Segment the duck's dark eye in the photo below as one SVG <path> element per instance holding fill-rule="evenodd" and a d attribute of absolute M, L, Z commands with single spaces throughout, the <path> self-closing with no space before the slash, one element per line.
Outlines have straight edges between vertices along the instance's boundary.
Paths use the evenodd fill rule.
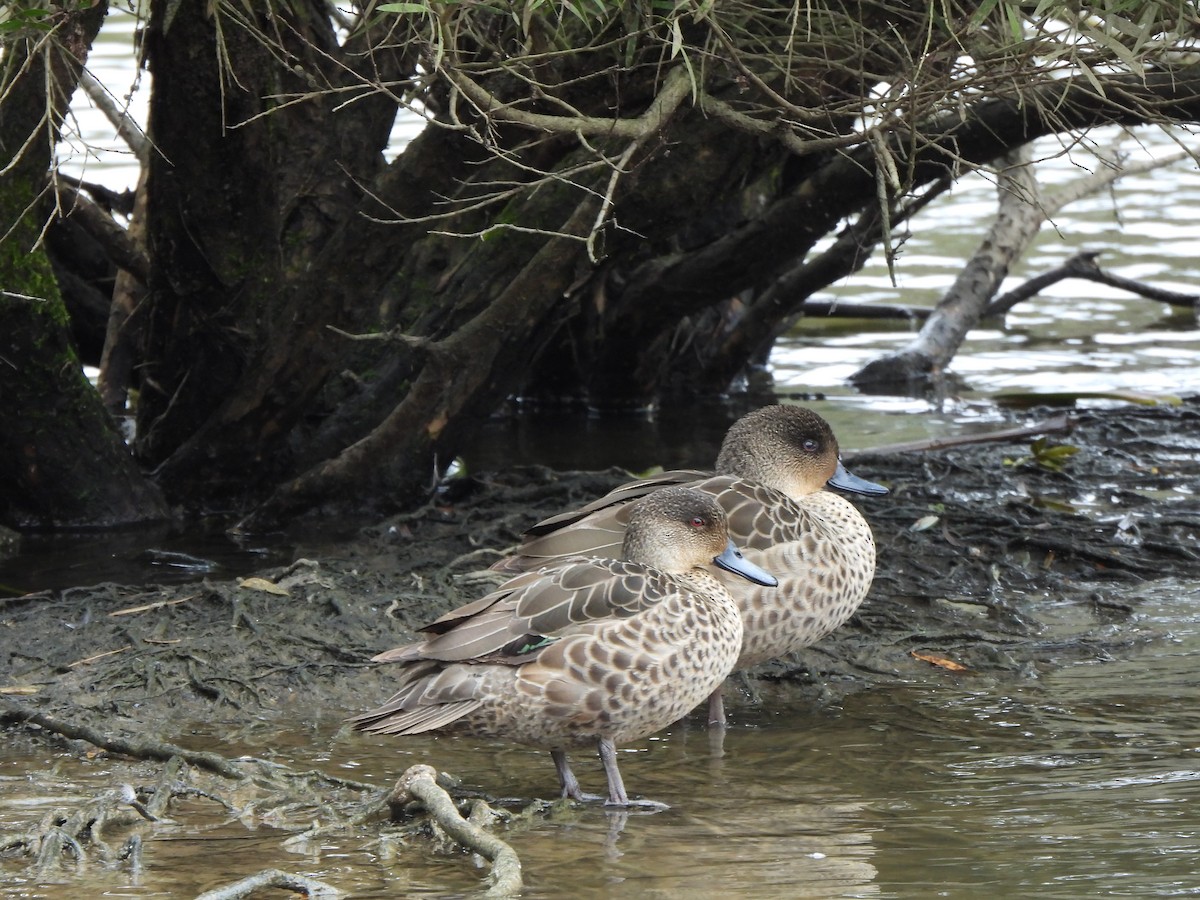
<path fill-rule="evenodd" d="M 803 440 L 802 449 L 807 452 L 814 453 L 819 449 L 820 445 L 817 440 L 811 438 Z"/>

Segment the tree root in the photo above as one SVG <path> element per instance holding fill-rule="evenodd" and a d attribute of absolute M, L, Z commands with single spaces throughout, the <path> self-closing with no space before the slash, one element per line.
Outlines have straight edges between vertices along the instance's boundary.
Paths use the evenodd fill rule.
<path fill-rule="evenodd" d="M 186 787 L 181 783 L 183 762 L 176 757 L 168 762 L 156 786 L 136 791 L 130 784 L 103 792 L 70 812 L 58 808 L 46 815 L 35 830 L 20 835 L 0 835 L 0 850 L 20 850 L 35 858 L 32 866 L 39 878 L 54 877 L 68 858 L 79 865 L 95 860 L 108 867 L 124 861 L 137 870 L 141 865 L 142 838 L 137 832 L 129 836 L 118 850 L 114 851 L 104 839 L 105 831 L 126 829 L 149 822 L 163 821 L 168 804 L 175 797 L 202 793 Z"/>
<path fill-rule="evenodd" d="M 196 900 L 239 900 L 264 887 L 274 887 L 303 892 L 309 897 L 326 898 L 335 898 L 346 896 L 344 892 L 325 883 L 305 876 L 287 873 L 277 869 L 268 869 L 229 885 L 199 894 Z"/>
<path fill-rule="evenodd" d="M 492 897 L 511 896 L 520 892 L 522 886 L 521 863 L 511 846 L 460 815 L 451 796 L 436 784 L 437 771 L 428 765 L 414 765 L 405 772 L 389 797 L 394 808 L 402 806 L 411 800 L 418 800 L 438 825 L 457 842 L 491 861 L 491 885 L 484 896 Z M 472 818 L 492 815 L 477 803 L 471 814 Z"/>
<path fill-rule="evenodd" d="M 191 751 L 174 744 L 157 740 L 151 737 L 139 738 L 113 733 L 106 733 L 97 728 L 81 722 L 71 722 L 31 708 L 5 697 L 0 697 L 0 722 L 27 722 L 69 739 L 82 740 L 108 751 L 141 759 L 164 761 L 177 757 L 190 764 L 227 778 L 240 779 L 248 777 L 249 773 L 218 753 Z"/>
<path fill-rule="evenodd" d="M 85 723 L 67 721 L 0 696 L 0 721 L 28 723 L 65 738 L 82 740 L 109 751 L 138 759 L 166 762 L 157 783 L 137 790 L 127 784 L 101 793 L 72 810 L 56 809 L 25 834 L 0 834 L 0 850 L 17 850 L 33 858 L 32 868 L 40 878 L 55 876 L 68 860 L 80 864 L 95 860 L 108 867 L 123 863 L 135 868 L 141 867 L 142 839 L 139 827 L 164 821 L 170 801 L 182 797 L 201 797 L 222 805 L 231 815 L 252 826 L 261 823 L 296 832 L 284 842 L 290 846 L 327 833 L 342 833 L 384 819 L 403 819 L 418 805 L 430 817 L 402 825 L 405 835 L 432 831 L 488 859 L 493 864 L 487 896 L 513 896 L 521 890 L 521 863 L 511 847 L 486 829 L 504 816 L 479 798 L 462 800 L 471 807 L 465 819 L 450 794 L 436 783 L 437 771 L 428 765 L 411 766 L 392 791 L 384 794 L 371 785 L 330 776 L 315 770 L 302 772 L 261 759 L 230 760 L 216 753 L 191 751 L 152 737 L 136 738 L 102 731 Z M 264 886 L 285 887 L 321 897 L 342 896 L 341 892 L 321 882 L 273 869 L 201 895 L 212 900 L 243 897 Z M 241 795 L 237 803 L 222 798 L 218 792 L 190 784 L 189 766 L 235 782 Z M 104 841 L 106 830 L 138 828 L 115 850 Z M 534 803 L 521 817 L 545 811 L 546 804 Z M 246 800 L 244 789 L 252 785 L 259 796 Z M 392 836 L 384 834 L 379 837 L 385 844 Z"/>

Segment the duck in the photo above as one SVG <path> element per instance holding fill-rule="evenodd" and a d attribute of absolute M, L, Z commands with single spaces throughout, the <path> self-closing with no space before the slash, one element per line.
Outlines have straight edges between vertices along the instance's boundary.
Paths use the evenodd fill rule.
<path fill-rule="evenodd" d="M 503 739 L 551 751 L 563 797 L 579 801 L 601 800 L 611 807 L 664 806 L 656 801 L 630 801 L 617 764 L 616 745 L 647 737 L 678 720 L 715 690 L 730 673 L 742 646 L 742 618 L 725 584 L 711 573 L 709 565 L 769 589 L 778 582 L 771 574 L 747 560 L 729 539 L 727 516 L 712 495 L 675 485 L 630 502 L 619 558 L 581 557 L 521 574 L 481 598 L 448 613 L 422 629 L 422 640 L 376 655 L 373 661 L 399 664 L 397 691 L 387 702 L 350 720 L 356 730 L 406 736 L 435 731 Z M 606 773 L 607 797 L 585 794 L 569 763 L 568 751 L 594 744 Z"/>
<path fill-rule="evenodd" d="M 870 590 L 876 566 L 876 546 L 868 522 L 852 503 L 827 488 L 868 496 L 886 496 L 888 488 L 850 473 L 841 461 L 838 442 L 828 422 L 811 408 L 776 403 L 753 411 L 734 421 L 723 440 L 713 472 L 677 469 L 627 483 L 579 509 L 549 518 L 528 529 L 515 552 L 492 567 L 508 574 L 550 565 L 567 556 L 608 553 L 623 540 L 632 501 L 674 484 L 712 495 L 726 512 L 730 535 L 750 560 L 779 577 L 779 586 L 768 591 L 749 583 L 726 580 L 744 622 L 743 646 L 733 669 L 740 671 L 810 646 L 845 623 L 861 605 Z M 720 687 L 708 699 L 709 724 L 723 728 L 727 721 Z"/>

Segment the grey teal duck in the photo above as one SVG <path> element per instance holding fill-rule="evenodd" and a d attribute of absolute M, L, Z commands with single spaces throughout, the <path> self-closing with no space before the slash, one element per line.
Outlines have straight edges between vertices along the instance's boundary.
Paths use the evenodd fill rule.
<path fill-rule="evenodd" d="M 875 546 L 870 527 L 855 506 L 825 486 L 866 495 L 886 495 L 887 488 L 850 474 L 841 463 L 837 440 L 827 422 L 814 411 L 797 406 L 773 405 L 746 414 L 729 428 L 716 463 L 716 474 L 687 470 L 671 471 L 625 484 L 583 508 L 547 519 L 530 529 L 515 554 L 493 566 L 508 573 L 549 565 L 566 556 L 594 554 L 604 556 L 621 543 L 630 515 L 629 501 L 669 485 L 682 484 L 713 496 L 727 512 L 730 536 L 747 557 L 779 578 L 779 587 L 767 591 L 744 582 L 725 579 L 745 622 L 743 645 L 734 669 L 740 670 L 811 645 L 847 621 L 865 599 L 875 574 Z M 726 722 L 720 688 L 709 699 L 709 721 L 715 725 Z"/>
<path fill-rule="evenodd" d="M 524 573 L 478 600 L 447 614 L 424 629 L 425 640 L 378 655 L 375 660 L 400 663 L 398 692 L 384 704 L 351 720 L 357 729 L 403 736 L 442 729 L 505 739 L 551 750 L 564 796 L 587 800 L 567 760 L 567 749 L 596 744 L 607 776 L 609 806 L 631 806 L 616 763 L 615 745 L 648 736 L 682 717 L 719 686 L 731 671 L 742 644 L 742 620 L 726 586 L 706 569 L 711 564 L 767 587 L 776 580 L 741 556 L 729 539 L 726 516 L 711 495 L 673 486 L 630 503 L 620 559 L 568 559 L 551 569 Z"/>

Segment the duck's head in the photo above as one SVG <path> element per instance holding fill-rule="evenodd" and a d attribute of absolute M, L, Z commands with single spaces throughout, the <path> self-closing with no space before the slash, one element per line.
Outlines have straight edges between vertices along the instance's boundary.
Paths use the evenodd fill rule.
<path fill-rule="evenodd" d="M 778 583 L 774 577 L 744 558 L 729 539 L 726 513 L 711 495 L 683 487 L 668 487 L 656 491 L 632 503 L 622 553 L 625 559 L 650 566 L 671 574 L 681 574 L 706 565 L 713 564 L 758 584 L 772 586 Z"/>
<path fill-rule="evenodd" d="M 796 500 L 829 486 L 856 493 L 871 495 L 888 494 L 887 488 L 849 473 L 841 464 L 838 443 L 829 425 L 820 415 L 806 408 L 786 405 L 772 405 L 751 412 L 737 420 L 727 432 L 716 465 L 716 472 L 758 482 L 786 494 Z"/>

